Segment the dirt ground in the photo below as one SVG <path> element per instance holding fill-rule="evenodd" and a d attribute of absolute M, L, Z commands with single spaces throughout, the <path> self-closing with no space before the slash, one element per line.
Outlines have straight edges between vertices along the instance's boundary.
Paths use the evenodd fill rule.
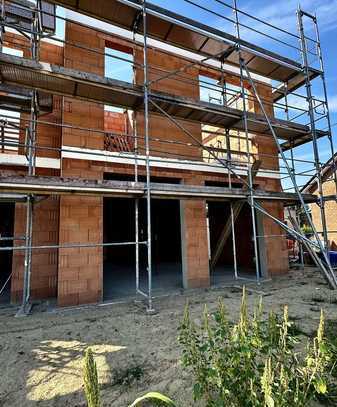
<path fill-rule="evenodd" d="M 0 406 L 85 406 L 82 381 L 83 355 L 88 345 L 92 348 L 98 368 L 104 406 L 125 407 L 138 396 L 149 390 L 164 392 L 175 400 L 182 407 L 196 405 L 191 398 L 192 377 L 180 367 L 180 350 L 177 340 L 177 327 L 188 299 L 193 317 L 199 320 L 205 302 L 211 311 L 216 307 L 218 296 L 223 297 L 231 320 L 235 320 L 238 314 L 241 292 L 236 286 L 213 289 L 192 291 L 157 299 L 154 303 L 157 313 L 153 315 L 147 315 L 139 304 L 129 303 L 87 307 L 53 312 L 36 310 L 29 317 L 13 318 L 14 310 L 0 311 L 0 364 L 2 372 L 0 377 Z M 263 291 L 265 313 L 272 309 L 281 313 L 284 304 L 289 304 L 289 312 L 303 333 L 312 334 L 318 324 L 321 306 L 329 320 L 337 321 L 337 294 L 329 290 L 317 272 L 307 271 L 291 271 L 290 275 L 259 285 L 247 284 L 253 291 L 248 298 L 251 305 L 258 300 L 258 293 L 253 290 Z"/>

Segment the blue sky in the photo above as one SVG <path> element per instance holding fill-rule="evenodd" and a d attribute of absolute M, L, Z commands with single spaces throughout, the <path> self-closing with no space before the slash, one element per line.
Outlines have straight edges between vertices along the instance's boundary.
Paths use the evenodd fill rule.
<path fill-rule="evenodd" d="M 244 12 L 239 14 L 240 22 L 247 27 L 241 27 L 241 34 L 244 39 L 300 62 L 301 56 L 297 48 L 299 47 L 298 38 L 292 36 L 274 29 L 245 15 L 247 13 L 297 35 L 297 25 L 296 10 L 299 4 L 298 0 L 269 1 L 265 0 L 237 0 L 238 8 Z M 325 71 L 331 120 L 333 124 L 337 123 L 337 48 L 336 44 L 337 38 L 337 0 L 304 0 L 300 2 L 302 9 L 317 16 L 325 65 Z M 205 22 L 213 27 L 235 34 L 235 26 L 225 18 L 233 20 L 234 16 L 230 9 L 214 0 L 191 0 L 194 5 L 180 0 L 176 1 L 155 0 L 154 3 L 188 16 L 201 22 Z M 313 153 L 312 144 L 296 148 L 294 152 L 297 158 L 309 161 L 313 160 Z M 329 141 L 325 138 L 318 141 L 321 162 L 325 162 L 330 156 Z M 319 80 L 314 80 L 313 85 L 314 95 L 320 100 L 323 96 L 323 89 Z M 312 170 L 313 165 L 309 163 L 296 163 L 296 172 Z M 309 20 L 305 20 L 306 36 L 315 38 L 314 28 Z M 303 185 L 309 180 L 310 176 L 301 176 L 296 178 L 299 185 Z M 282 44 L 264 35 L 260 35 L 255 31 L 260 31 L 290 45 Z M 299 98 L 293 98 L 292 103 L 306 106 L 305 101 Z M 208 13 L 195 5 L 205 6 L 212 9 L 215 14 Z M 313 66 L 317 67 L 317 58 L 311 55 Z M 299 120 L 303 123 L 307 123 L 309 119 L 306 115 Z M 337 126 L 333 126 L 333 138 L 337 136 Z M 327 123 L 321 122 L 321 128 L 325 129 Z M 290 183 L 285 181 L 284 186 L 289 189 Z M 334 141 L 335 151 L 337 150 L 337 143 Z M 305 93 L 303 88 L 299 93 Z M 228 0 L 226 4 L 232 4 Z"/>
<path fill-rule="evenodd" d="M 275 29 L 249 17 L 243 13 L 249 14 L 292 33 L 297 35 L 297 26 L 296 11 L 298 4 L 298 0 L 271 1 L 267 0 L 237 0 L 238 8 L 244 12 L 239 14 L 241 24 L 246 25 L 241 28 L 241 37 L 246 40 L 300 62 L 300 57 L 298 38 Z M 320 30 L 322 50 L 324 56 L 326 77 L 330 107 L 331 118 L 332 124 L 337 123 L 337 48 L 335 44 L 337 40 L 337 0 L 301 0 L 302 9 L 317 16 Z M 236 33 L 234 24 L 230 20 L 234 20 L 234 15 L 231 9 L 220 3 L 225 0 L 189 0 L 189 2 L 182 0 L 150 0 L 154 3 L 224 31 L 232 34 Z M 296 157 L 305 160 L 313 160 L 312 144 L 308 144 L 295 150 Z M 323 163 L 329 158 L 330 150 L 327 139 L 325 138 L 319 141 L 320 158 Z M 319 99 L 324 95 L 320 80 L 315 80 L 313 87 L 315 96 Z M 296 172 L 313 169 L 313 164 L 297 163 Z M 293 98 L 290 102 L 299 107 L 306 107 L 305 99 Z M 313 26 L 306 20 L 306 36 L 314 38 Z M 123 78 L 122 68 L 123 64 L 118 64 L 115 59 L 114 70 L 119 71 L 119 79 Z M 306 177 L 298 177 L 298 182 L 301 186 L 310 178 Z M 300 123 L 308 123 L 309 118 L 305 115 L 300 118 Z M 317 66 L 317 58 L 311 56 L 313 66 Z M 214 13 L 205 12 L 202 7 L 210 8 Z M 337 133 L 337 125 L 332 128 L 335 136 Z M 326 126 L 326 122 L 320 122 L 323 130 Z M 261 35 L 256 31 L 261 31 L 267 35 Z M 278 38 L 279 42 L 271 39 L 270 37 Z M 227 0 L 227 4 L 232 4 L 231 0 Z M 298 93 L 304 94 L 304 89 Z M 335 143 L 335 150 L 337 150 L 337 143 Z M 291 113 L 294 117 L 296 111 Z"/>

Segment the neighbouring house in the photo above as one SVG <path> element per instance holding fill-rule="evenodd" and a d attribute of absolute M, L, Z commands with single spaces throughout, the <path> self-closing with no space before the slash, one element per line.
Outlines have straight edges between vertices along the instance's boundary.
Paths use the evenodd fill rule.
<path fill-rule="evenodd" d="M 337 192 L 336 188 L 337 186 L 336 182 L 337 154 L 336 154 L 321 166 L 321 174 L 323 197 L 325 201 L 324 207 L 325 211 L 326 225 L 328 239 L 331 250 L 337 250 Z M 309 204 L 313 222 L 321 237 L 322 236 L 323 230 L 321 218 L 321 212 L 318 203 Z M 302 189 L 302 193 L 308 193 L 318 195 L 319 191 L 317 177 L 313 176 Z"/>

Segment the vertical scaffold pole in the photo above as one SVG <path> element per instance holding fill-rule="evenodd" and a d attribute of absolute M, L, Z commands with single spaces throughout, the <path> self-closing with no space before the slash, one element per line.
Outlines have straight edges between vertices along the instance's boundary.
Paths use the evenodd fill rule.
<path fill-rule="evenodd" d="M 134 211 L 135 219 L 135 266 L 136 288 L 136 296 L 139 292 L 140 287 L 139 258 L 139 199 L 135 197 L 135 207 L 134 205 L 135 213 Z M 134 110 L 132 113 L 132 120 L 134 147 L 134 151 L 135 159 L 134 164 L 135 178 L 135 182 L 138 182 L 138 139 L 137 122 L 136 113 Z M 133 62 L 133 83 L 136 84 L 136 68 Z M 136 40 L 135 33 L 136 35 L 136 23 L 133 30 L 133 45 Z M 133 58 L 135 53 L 133 49 Z"/>
<path fill-rule="evenodd" d="M 253 240 L 255 257 L 255 261 L 256 279 L 259 284 L 260 281 L 260 273 L 259 258 L 257 237 L 256 226 L 256 217 L 254 200 L 253 189 L 252 160 L 251 161 L 250 144 L 248 127 L 247 110 L 247 106 L 245 93 L 244 80 L 244 69 L 242 57 L 241 47 L 238 41 L 237 47 L 240 63 L 240 84 L 242 97 L 243 109 L 243 117 L 245 129 L 246 144 L 247 156 L 247 170 L 249 189 L 249 203 L 251 208 L 251 212 L 253 235 Z M 236 32 L 238 40 L 240 42 L 240 33 L 239 18 L 237 6 L 237 0 L 233 0 L 235 19 Z"/>
<path fill-rule="evenodd" d="M 30 302 L 32 262 L 32 251 L 33 225 L 34 196 L 31 194 L 27 196 L 26 209 L 26 221 L 25 242 L 24 271 L 22 305 L 17 315 L 27 315 L 30 311 Z M 36 90 L 33 90 L 31 100 L 31 110 L 30 121 L 28 155 L 28 176 L 35 176 L 36 160 L 36 141 L 37 119 L 37 94 Z"/>
<path fill-rule="evenodd" d="M 331 155 L 333 162 L 332 164 L 334 169 L 333 172 L 333 177 L 335 185 L 335 190 L 336 198 L 337 200 L 337 170 L 335 158 L 335 151 L 333 143 L 332 131 L 332 127 L 331 123 L 329 106 L 328 99 L 327 89 L 325 76 L 324 63 L 321 45 L 320 39 L 320 35 L 318 26 L 317 17 L 315 16 L 314 22 L 317 44 L 316 43 L 318 55 L 321 73 L 320 73 L 322 81 L 326 113 L 328 127 L 327 129 Z"/>
<path fill-rule="evenodd" d="M 143 55 L 144 69 L 143 67 L 144 75 L 144 128 L 146 164 L 146 195 L 147 217 L 147 260 L 148 282 L 148 312 L 153 312 L 152 297 L 152 257 L 151 246 L 152 242 L 151 235 L 151 206 L 150 173 L 150 155 L 149 132 L 149 92 L 148 69 L 147 46 L 147 15 L 146 0 L 143 0 L 142 8 L 143 18 Z"/>
<path fill-rule="evenodd" d="M 31 194 L 27 196 L 26 211 L 26 220 L 25 241 L 25 245 L 24 270 L 23 289 L 22 300 L 22 304 L 20 309 L 16 315 L 19 316 L 23 316 L 27 315 L 30 311 L 30 290 L 32 259 L 32 243 L 33 221 L 33 210 L 34 198 Z"/>
<path fill-rule="evenodd" d="M 307 43 L 303 23 L 303 13 L 299 6 L 297 12 L 298 30 L 299 30 L 302 60 L 303 68 L 305 76 L 307 99 L 309 112 L 308 111 L 310 122 L 310 128 L 312 136 L 313 147 L 315 166 L 318 189 L 318 197 L 323 234 L 324 245 L 326 253 L 329 250 L 325 210 L 325 202 L 323 196 L 322 174 L 321 171 L 320 159 L 318 146 L 315 121 L 313 96 L 312 93 L 310 76 Z"/>
<path fill-rule="evenodd" d="M 232 235 L 233 254 L 234 271 L 234 275 L 236 280 L 238 279 L 237 260 L 236 245 L 236 243 L 235 224 L 233 208 L 233 204 L 234 203 L 230 202 L 231 221 Z"/>
<path fill-rule="evenodd" d="M 0 29 L 0 52 L 4 51 L 3 50 L 3 48 L 5 29 L 5 0 L 1 0 L 1 24 L 2 22 Z"/>
<path fill-rule="evenodd" d="M 33 225 L 34 199 L 34 195 L 30 194 L 27 196 L 26 209 L 25 252 L 24 259 L 24 270 L 23 287 L 22 304 L 17 316 L 27 315 L 30 311 L 31 276 L 32 270 L 32 259 Z M 28 144 L 28 176 L 34 176 L 36 171 L 36 148 L 37 126 L 38 102 L 38 97 L 37 92 L 34 88 L 31 93 L 30 120 Z M 39 37 L 38 33 L 40 29 L 40 16 L 41 4 L 39 0 L 37 3 L 37 7 L 34 11 L 32 24 L 31 49 L 32 59 L 39 60 Z"/>
<path fill-rule="evenodd" d="M 136 285 L 136 294 L 138 294 L 140 288 L 139 283 L 140 279 L 139 268 L 139 200 L 137 197 L 135 200 L 135 244 L 136 242 L 135 249 L 135 263 Z M 135 182 L 138 182 L 138 148 L 137 125 L 137 121 L 135 117 L 135 112 L 133 112 L 133 128 L 134 142 L 135 164 Z"/>

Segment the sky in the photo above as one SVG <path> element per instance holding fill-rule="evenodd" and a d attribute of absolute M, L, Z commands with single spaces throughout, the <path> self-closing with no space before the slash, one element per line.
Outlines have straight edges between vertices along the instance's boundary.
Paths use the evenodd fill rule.
<path fill-rule="evenodd" d="M 297 61 L 301 61 L 300 47 L 298 36 L 296 12 L 299 2 L 295 0 L 272 1 L 268 0 L 237 0 L 237 6 L 239 10 L 240 34 L 243 39 Z M 331 121 L 333 125 L 333 140 L 337 137 L 337 29 L 337 0 L 302 0 L 299 5 L 304 11 L 317 16 L 325 68 L 325 72 Z M 161 0 L 151 0 L 151 2 L 230 34 L 236 35 L 236 27 L 234 23 L 235 16 L 231 8 L 227 7 L 224 0 Z M 114 67 L 109 63 L 106 71 L 108 76 L 116 75 L 118 79 L 127 79 L 130 75 L 130 69 L 123 70 L 123 64 L 115 61 Z M 304 185 L 309 179 L 313 169 L 313 163 L 296 162 L 296 172 L 309 171 L 305 176 L 297 176 L 298 185 Z M 296 159 L 313 161 L 313 151 L 311 143 L 294 149 Z M 331 152 L 327 137 L 319 140 L 318 144 L 321 163 L 325 162 L 330 156 Z M 317 79 L 312 83 L 313 94 L 318 100 L 322 100 L 324 94 L 321 80 Z M 308 45 L 310 52 L 310 64 L 314 67 L 319 67 L 314 42 L 308 40 Z M 308 38 L 316 38 L 313 25 L 309 19 L 304 19 L 305 33 Z M 296 97 L 289 97 L 289 103 L 300 108 L 307 108 L 307 103 L 304 98 Z M 327 123 L 324 119 L 317 122 L 319 129 L 326 129 Z M 307 124 L 309 119 L 306 114 L 297 119 L 300 123 Z M 103 23 L 90 21 L 90 25 L 97 25 L 103 29 L 107 29 L 107 25 Z M 321 107 L 316 109 L 316 118 L 320 117 L 323 112 Z M 290 117 L 297 115 L 301 111 L 290 109 Z M 278 109 L 276 113 L 280 118 L 285 118 L 285 113 Z M 284 180 L 284 188 L 290 188 L 289 180 Z M 305 88 L 296 92 L 305 96 Z M 264 22 L 279 27 L 284 31 L 274 28 Z M 65 12 L 59 8 L 58 13 L 64 16 Z M 64 28 L 58 23 L 58 33 Z M 82 21 L 89 24 L 89 20 L 86 16 Z M 334 147 L 337 152 L 337 142 L 334 141 Z M 232 4 L 232 0 L 227 0 L 227 4 Z M 248 16 L 253 15 L 257 20 Z M 213 12 L 206 11 L 205 7 Z M 289 152 L 286 157 L 290 157 Z"/>
<path fill-rule="evenodd" d="M 284 0 L 280 1 L 260 0 L 237 0 L 237 6 L 240 11 L 239 18 L 241 25 L 240 34 L 243 39 L 297 61 L 301 61 L 298 38 L 264 24 L 266 22 L 294 34 L 298 35 L 296 11 L 299 4 L 298 0 Z M 325 76 L 326 80 L 331 122 L 336 124 L 333 128 L 334 150 L 337 150 L 337 98 L 337 0 L 301 0 L 300 5 L 301 9 L 309 13 L 317 16 L 321 44 L 324 61 Z M 223 0 L 192 0 L 188 3 L 180 0 L 167 2 L 166 0 L 153 0 L 157 4 L 185 15 L 231 34 L 236 34 L 236 28 L 232 21 L 235 17 L 231 9 L 222 4 Z M 313 173 L 313 163 L 296 162 L 294 170 L 298 173 L 305 171 L 308 173 L 297 177 L 298 185 L 304 185 Z M 313 161 L 313 148 L 311 143 L 294 149 L 295 157 L 300 160 Z M 318 141 L 320 160 L 323 164 L 330 157 L 331 151 L 328 139 L 326 137 Z M 322 81 L 316 79 L 312 84 L 313 94 L 317 99 L 322 100 L 324 94 Z M 311 66 L 318 68 L 319 66 L 316 54 L 314 42 L 308 40 L 308 47 L 310 51 L 310 62 Z M 316 38 L 313 23 L 308 19 L 304 19 L 305 35 L 310 38 Z M 297 97 L 289 98 L 289 104 L 307 109 L 307 103 L 304 99 Z M 325 131 L 328 124 L 325 120 L 319 120 L 316 126 Z M 307 124 L 309 119 L 306 114 L 297 119 L 300 123 Z M 283 183 L 285 189 L 293 186 L 286 178 Z M 210 8 L 214 13 L 206 12 L 202 7 Z M 290 111 L 291 118 L 299 113 L 295 111 Z M 319 107 L 316 118 L 324 112 Z M 305 88 L 297 92 L 305 96 Z M 276 111 L 280 118 L 284 117 L 281 111 Z M 247 16 L 247 14 L 258 18 L 261 22 Z M 257 31 L 266 34 L 261 36 Z M 228 0 L 226 4 L 233 4 Z M 277 38 L 278 42 L 271 38 Z M 288 152 L 287 157 L 291 157 Z"/>

